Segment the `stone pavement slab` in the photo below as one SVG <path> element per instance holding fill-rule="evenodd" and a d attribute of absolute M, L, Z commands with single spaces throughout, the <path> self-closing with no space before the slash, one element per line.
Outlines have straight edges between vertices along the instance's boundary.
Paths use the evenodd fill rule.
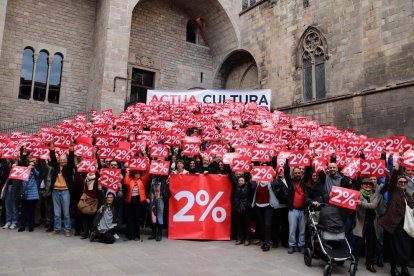
<path fill-rule="evenodd" d="M 306 276 L 323 275 L 323 262 L 319 260 L 313 260 L 312 267 L 305 266 L 302 253 L 295 253 L 290 256 L 284 248 L 272 249 L 268 252 L 262 252 L 259 246 L 251 245 L 247 247 L 240 245 L 236 246 L 233 241 L 193 241 L 171 240 L 165 238 L 160 242 L 148 241 L 144 235 L 144 241 L 122 241 L 122 237 L 114 245 L 108 245 L 95 242 L 91 243 L 87 240 L 82 240 L 78 237 L 67 238 L 62 235 L 50 237 L 45 233 L 43 228 L 36 228 L 33 233 L 25 232 L 19 233 L 15 230 L 8 230 L 0 229 L 0 275 L 69 275 L 73 276 L 96 275 L 193 275 L 201 276 L 208 275 L 273 275 Z M 360 265 L 357 275 L 388 275 L 389 266 L 383 269 L 379 268 L 376 274 L 369 273 L 362 264 Z M 334 266 L 332 275 L 348 275 L 349 261 L 343 266 Z"/>

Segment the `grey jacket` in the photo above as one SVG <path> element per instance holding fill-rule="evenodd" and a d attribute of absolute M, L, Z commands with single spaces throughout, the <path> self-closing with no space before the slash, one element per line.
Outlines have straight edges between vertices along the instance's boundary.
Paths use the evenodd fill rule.
<path fill-rule="evenodd" d="M 369 202 L 361 195 L 360 194 L 359 200 L 361 201 L 361 205 L 357 206 L 356 212 L 355 213 L 354 226 L 352 231 L 353 235 L 360 237 L 363 237 L 363 231 L 365 219 L 366 209 L 376 209 L 380 201 L 381 194 L 379 193 L 379 189 L 376 189 L 375 193 L 372 194 L 370 202 Z M 378 222 L 378 216 L 377 214 L 374 221 L 374 225 L 377 239 L 381 238 L 380 237 L 379 227 Z"/>

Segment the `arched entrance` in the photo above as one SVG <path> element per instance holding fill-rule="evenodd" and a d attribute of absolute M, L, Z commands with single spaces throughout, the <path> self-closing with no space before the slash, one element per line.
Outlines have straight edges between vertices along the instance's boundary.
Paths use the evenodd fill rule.
<path fill-rule="evenodd" d="M 146 90 L 151 89 L 188 89 L 196 87 L 214 88 L 214 73 L 223 56 L 237 48 L 238 44 L 237 34 L 231 21 L 225 10 L 218 0 L 139 0 L 132 11 L 132 15 L 129 46 L 128 71 L 129 79 L 126 98 L 127 102 L 143 102 L 146 98 Z"/>
<path fill-rule="evenodd" d="M 231 53 L 224 61 L 218 71 L 216 75 L 214 84 L 215 88 L 220 89 L 260 89 L 259 74 L 258 68 L 254 57 L 250 53 L 244 50 L 236 50 Z"/>

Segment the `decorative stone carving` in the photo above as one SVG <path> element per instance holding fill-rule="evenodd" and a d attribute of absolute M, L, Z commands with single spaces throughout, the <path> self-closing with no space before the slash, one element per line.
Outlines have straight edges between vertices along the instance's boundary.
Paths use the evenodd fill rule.
<path fill-rule="evenodd" d="M 150 57 L 144 56 L 137 54 L 136 53 L 135 58 L 137 65 L 144 66 L 142 67 L 154 68 L 155 66 L 155 61 Z"/>

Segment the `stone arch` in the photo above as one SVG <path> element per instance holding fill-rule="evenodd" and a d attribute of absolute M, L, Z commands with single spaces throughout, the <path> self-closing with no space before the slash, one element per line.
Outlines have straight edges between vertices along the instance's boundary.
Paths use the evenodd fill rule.
<path fill-rule="evenodd" d="M 241 49 L 231 52 L 224 60 L 224 61 L 219 68 L 216 74 L 214 82 L 214 88 L 219 89 L 256 89 L 260 88 L 260 75 L 259 68 L 256 61 L 252 55 L 248 51 Z"/>

